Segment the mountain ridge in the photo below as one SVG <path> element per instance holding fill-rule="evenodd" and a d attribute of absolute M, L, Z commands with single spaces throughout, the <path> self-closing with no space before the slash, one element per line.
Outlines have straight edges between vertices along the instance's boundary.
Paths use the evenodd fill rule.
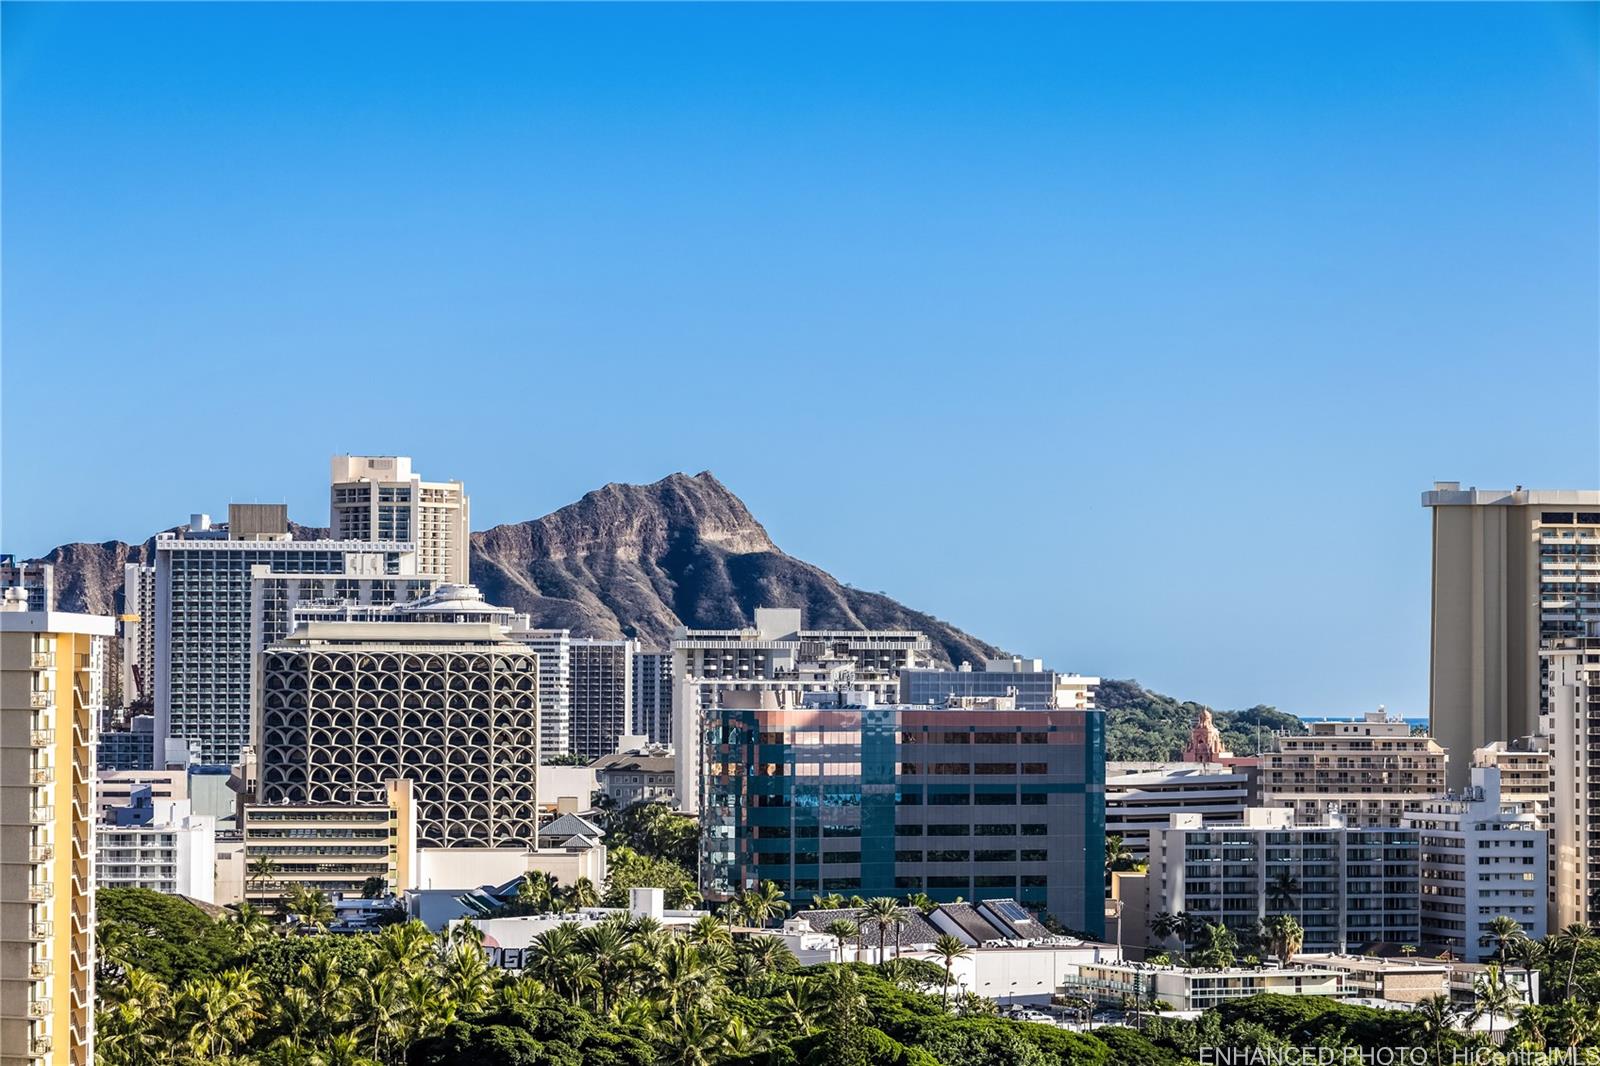
<path fill-rule="evenodd" d="M 800 606 L 808 628 L 915 628 L 929 635 L 933 657 L 941 663 L 975 662 L 1004 653 L 996 646 L 882 594 L 851 588 L 816 566 L 784 553 L 742 501 L 707 470 L 694 475 L 675 473 L 647 485 L 609 483 L 540 518 L 502 524 L 472 534 L 471 578 L 489 601 L 529 613 L 536 627 L 572 629 L 574 635 L 611 639 L 634 637 L 650 646 L 665 647 L 675 627 L 730 628 L 752 625 L 755 607 Z M 55 566 L 59 609 L 102 614 L 120 613 L 124 564 L 153 561 L 155 536 L 140 542 L 78 542 L 57 546 L 39 559 Z M 326 535 L 326 528 L 290 524 L 296 540 Z"/>

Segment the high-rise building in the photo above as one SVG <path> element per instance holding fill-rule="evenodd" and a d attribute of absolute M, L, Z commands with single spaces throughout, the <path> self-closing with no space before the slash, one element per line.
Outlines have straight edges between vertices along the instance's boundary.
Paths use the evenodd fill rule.
<path fill-rule="evenodd" d="M 0 780 L 0 973 L 0 1066 L 91 1066 L 93 1061 L 94 959 L 94 848 L 95 731 L 102 708 L 103 658 L 116 626 L 113 618 L 27 609 L 26 594 L 12 594 L 0 602 L 0 757 L 6 769 Z"/>
<path fill-rule="evenodd" d="M 693 814 L 699 805 L 701 709 L 715 707 L 719 692 L 770 689 L 780 693 L 848 689 L 871 693 L 877 702 L 891 704 L 897 702 L 901 671 L 926 665 L 930 642 L 921 632 L 898 630 L 803 630 L 801 610 L 790 608 L 757 608 L 753 627 L 727 630 L 699 630 L 678 626 L 673 641 L 673 705 L 668 726 L 677 761 L 678 808 Z"/>
<path fill-rule="evenodd" d="M 53 565 L 35 561 L 18 562 L 10 555 L 0 556 L 0 588 L 21 590 L 20 595 L 24 597 L 28 611 L 46 612 L 55 610 L 55 586 Z"/>
<path fill-rule="evenodd" d="M 124 606 L 121 620 L 124 668 L 128 675 L 124 680 L 124 692 L 129 703 L 149 705 L 154 701 L 156 610 L 156 567 L 129 562 L 124 567 Z"/>
<path fill-rule="evenodd" d="M 1600 635 L 1600 490 L 1463 490 L 1458 482 L 1436 482 L 1432 491 L 1422 493 L 1422 504 L 1433 512 L 1433 550 L 1430 714 L 1432 734 L 1457 756 L 1449 780 L 1455 789 L 1468 782 L 1467 753 L 1490 744 L 1536 733 L 1540 714 L 1547 712 L 1551 658 L 1540 654 L 1562 640 Z"/>
<path fill-rule="evenodd" d="M 1499 770 L 1493 767 L 1472 767 L 1469 787 L 1460 794 L 1436 798 L 1401 816 L 1403 826 L 1419 833 L 1421 892 L 1421 952 L 1429 956 L 1447 952 L 1468 962 L 1489 961 L 1497 952 L 1488 932 L 1491 921 L 1503 915 L 1518 921 L 1528 939 L 1541 940 L 1547 931 L 1547 836 L 1534 815 L 1502 802 Z"/>
<path fill-rule="evenodd" d="M 570 742 L 567 750 L 591 762 L 617 750 L 618 739 L 630 732 L 633 702 L 633 667 L 639 643 L 631 640 L 603 640 L 575 638 L 570 641 L 569 693 L 570 705 Z"/>
<path fill-rule="evenodd" d="M 330 537 L 379 542 L 414 542 L 417 549 L 417 572 L 447 583 L 463 585 L 470 583 L 470 525 L 469 500 L 460 481 L 428 482 L 412 472 L 410 458 L 397 456 L 334 456 L 331 465 L 330 510 Z"/>
<path fill-rule="evenodd" d="M 1541 719 L 1541 732 L 1550 745 L 1550 805 L 1547 822 L 1552 841 L 1551 886 L 1549 927 L 1556 930 L 1577 922 L 1593 925 L 1600 924 L 1600 637 L 1570 640 L 1571 645 L 1550 658 L 1551 675 L 1548 713 Z"/>
<path fill-rule="evenodd" d="M 1547 828 L 1551 801 L 1551 754 L 1549 738 L 1540 734 L 1507 741 L 1497 741 L 1473 752 L 1473 767 L 1493 767 L 1500 772 L 1500 801 L 1536 816 L 1540 828 Z"/>
<path fill-rule="evenodd" d="M 513 638 L 526 645 L 538 655 L 541 751 L 543 755 L 566 754 L 571 752 L 571 734 L 570 659 L 571 635 L 568 629 L 537 629 L 517 628 L 512 631 Z"/>
<path fill-rule="evenodd" d="M 868 897 L 925 892 L 936 901 L 1005 897 L 1047 911 L 1066 926 L 1099 938 L 1104 922 L 1104 728 L 1100 711 L 1015 709 L 1008 698 L 968 698 L 943 707 L 878 705 L 870 693 L 729 690 L 718 691 L 718 704 L 704 713 L 701 889 L 709 899 L 724 899 L 761 881 L 773 881 L 795 901 L 830 893 Z"/>
<path fill-rule="evenodd" d="M 647 737 L 652 743 L 666 745 L 672 742 L 670 724 L 673 693 L 673 654 L 666 650 L 642 648 L 634 654 L 633 669 L 633 701 L 631 733 Z"/>
<path fill-rule="evenodd" d="M 413 782 L 420 847 L 534 847 L 538 821 L 536 781 L 539 753 L 536 657 L 495 622 L 378 622 L 307 622 L 258 656 L 257 799 L 260 804 L 368 805 L 385 803 L 385 782 L 404 778 Z"/>
<path fill-rule="evenodd" d="M 370 543 L 345 540 L 293 541 L 290 537 L 284 505 L 231 505 L 229 524 L 213 528 L 207 515 L 194 515 L 186 528 L 156 539 L 155 729 L 156 759 L 163 759 L 166 742 L 173 738 L 190 744 L 200 765 L 227 767 L 238 757 L 239 749 L 249 742 L 252 654 L 259 646 L 252 632 L 258 576 L 267 575 L 314 575 L 350 579 L 415 576 L 415 559 L 410 542 Z"/>
<path fill-rule="evenodd" d="M 1262 754 L 1262 792 L 1264 806 L 1291 808 L 1305 824 L 1316 824 L 1328 808 L 1338 810 L 1352 827 L 1397 827 L 1402 813 L 1445 791 L 1447 752 L 1432 737 L 1412 734 L 1408 723 L 1379 711 L 1366 713 L 1360 721 L 1310 722 L 1308 736 L 1278 735 L 1276 749 Z"/>
<path fill-rule="evenodd" d="M 984 661 L 981 669 L 974 670 L 966 662 L 954 670 L 910 666 L 899 671 L 899 702 L 911 705 L 937 705 L 953 697 L 1013 697 L 1021 709 L 1070 708 L 1088 709 L 1094 707 L 1094 692 L 1100 679 L 1045 669 L 1041 660 L 1012 657 Z"/>
<path fill-rule="evenodd" d="M 212 817 L 193 814 L 188 800 L 155 799 L 151 785 L 137 787 L 126 803 L 111 808 L 96 829 L 96 885 L 100 888 L 141 888 L 169 894 L 182 894 L 206 903 L 215 903 L 215 855 L 216 821 Z"/>
<path fill-rule="evenodd" d="M 1337 812 L 1325 812 L 1316 823 L 1298 823 L 1288 809 L 1254 808 L 1247 811 L 1242 825 L 1205 825 L 1199 813 L 1173 814 L 1168 827 L 1150 830 L 1149 911 L 1190 914 L 1211 923 L 1221 922 L 1239 934 L 1255 934 L 1261 921 L 1275 914 L 1294 915 L 1305 931 L 1303 951 L 1343 953 L 1375 945 L 1416 945 L 1419 941 L 1419 835 L 1416 829 L 1352 827 Z"/>
<path fill-rule="evenodd" d="M 1119 835 L 1130 854 L 1141 862 L 1148 860 L 1150 830 L 1168 827 L 1172 814 L 1190 812 L 1201 814 L 1204 825 L 1242 823 L 1245 810 L 1251 806 L 1257 767 L 1214 764 L 1133 765 L 1109 763 L 1106 776 L 1106 834 Z"/>

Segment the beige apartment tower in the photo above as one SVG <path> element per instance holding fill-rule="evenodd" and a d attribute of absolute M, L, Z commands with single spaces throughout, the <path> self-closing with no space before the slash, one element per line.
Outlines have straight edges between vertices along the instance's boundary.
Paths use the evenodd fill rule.
<path fill-rule="evenodd" d="M 331 539 L 412 542 L 416 545 L 417 572 L 447 583 L 467 585 L 470 581 L 470 523 L 469 500 L 460 481 L 430 482 L 413 473 L 409 456 L 341 456 L 331 460 L 330 531 Z"/>
<path fill-rule="evenodd" d="M 1308 736 L 1278 736 L 1276 750 L 1262 754 L 1262 797 L 1266 807 L 1291 808 L 1300 824 L 1316 824 L 1328 810 L 1337 810 L 1351 827 L 1391 828 L 1400 826 L 1402 813 L 1417 809 L 1424 801 L 1445 791 L 1447 752 L 1431 736 L 1413 736 L 1404 720 L 1389 718 L 1382 710 L 1365 714 L 1360 721 L 1311 722 Z"/>
<path fill-rule="evenodd" d="M 0 1066 L 91 1066 L 93 1059 L 94 857 L 95 728 L 102 708 L 102 682 L 107 643 L 116 629 L 113 618 L 30 609 L 17 590 L 8 589 L 0 608 L 0 868 Z"/>
<path fill-rule="evenodd" d="M 1458 482 L 1437 482 L 1421 499 L 1433 516 L 1430 712 L 1432 734 L 1456 756 L 1449 780 L 1454 789 L 1467 784 L 1471 751 L 1538 732 L 1538 715 L 1548 712 L 1550 664 L 1540 650 L 1571 639 L 1600 635 L 1600 490 L 1463 490 Z"/>

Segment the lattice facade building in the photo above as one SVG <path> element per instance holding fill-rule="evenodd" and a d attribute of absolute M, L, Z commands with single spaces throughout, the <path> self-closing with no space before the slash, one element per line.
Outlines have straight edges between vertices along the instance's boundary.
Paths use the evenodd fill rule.
<path fill-rule="evenodd" d="M 384 804 L 386 779 L 404 778 L 413 781 L 419 847 L 532 847 L 537 845 L 538 658 L 493 623 L 379 623 L 307 623 L 260 655 L 257 682 L 260 803 Z"/>

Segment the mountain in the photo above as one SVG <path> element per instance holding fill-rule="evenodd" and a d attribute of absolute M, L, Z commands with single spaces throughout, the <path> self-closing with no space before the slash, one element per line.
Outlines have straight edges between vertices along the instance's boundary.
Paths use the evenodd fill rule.
<path fill-rule="evenodd" d="M 800 606 L 807 627 L 844 629 L 897 628 L 921 630 L 929 636 L 936 657 L 949 664 L 1001 655 L 997 648 L 927 614 L 910 609 L 885 596 L 844 586 L 824 570 L 783 553 L 743 503 L 708 471 L 690 477 L 679 472 L 650 485 L 610 484 L 543 518 L 501 526 L 473 535 L 472 578 L 488 600 L 529 612 L 537 624 L 570 628 L 581 634 L 605 638 L 636 637 L 650 645 L 665 646 L 679 622 L 700 628 L 731 628 L 752 624 L 757 606 Z"/>
<path fill-rule="evenodd" d="M 1217 727 L 1230 751 L 1239 756 L 1255 755 L 1268 746 L 1275 731 L 1301 736 L 1308 731 L 1299 718 L 1264 705 L 1236 711 L 1218 711 L 1191 701 L 1181 701 L 1144 689 L 1137 681 L 1105 679 L 1097 690 L 1097 704 L 1106 710 L 1107 756 L 1108 761 L 1166 761 L 1179 759 L 1192 728 L 1202 710 L 1211 710 Z"/>
<path fill-rule="evenodd" d="M 605 638 L 636 637 L 650 645 L 665 646 L 678 623 L 710 629 L 751 625 L 757 606 L 799 606 L 810 628 L 915 628 L 929 635 L 935 657 L 945 663 L 974 662 L 1003 653 L 998 648 L 925 613 L 904 606 L 889 597 L 848 587 L 821 569 L 782 552 L 743 503 L 708 471 L 692 476 L 676 473 L 650 485 L 610 484 L 543 518 L 503 525 L 473 535 L 472 578 L 489 601 L 530 613 L 536 626 L 569 628 L 577 635 Z M 63 544 L 41 560 L 56 565 L 57 601 L 60 609 L 105 614 L 120 612 L 124 563 L 151 561 L 154 551 L 154 537 L 138 545 L 119 542 Z M 297 540 L 325 535 L 325 529 L 292 525 Z"/>

